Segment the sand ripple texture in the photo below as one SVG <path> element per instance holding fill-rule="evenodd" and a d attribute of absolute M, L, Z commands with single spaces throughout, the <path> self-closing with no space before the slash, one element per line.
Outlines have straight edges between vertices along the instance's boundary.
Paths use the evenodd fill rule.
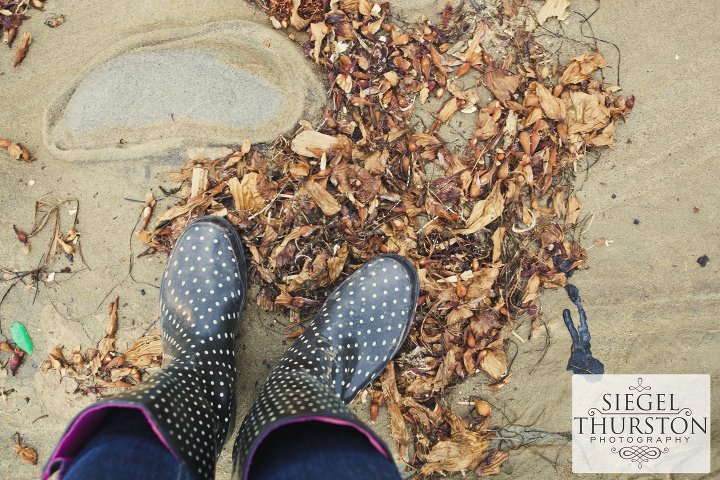
<path fill-rule="evenodd" d="M 178 164 L 178 157 L 186 158 L 188 149 L 219 146 L 239 147 L 245 139 L 252 143 L 271 142 L 282 132 L 292 133 L 300 119 L 318 120 L 325 98 L 323 83 L 311 61 L 306 58 L 298 45 L 268 27 L 245 21 L 230 21 L 210 24 L 196 29 L 166 30 L 134 37 L 98 56 L 46 109 L 43 127 L 44 141 L 50 152 L 61 159 L 92 164 L 134 163 Z"/>

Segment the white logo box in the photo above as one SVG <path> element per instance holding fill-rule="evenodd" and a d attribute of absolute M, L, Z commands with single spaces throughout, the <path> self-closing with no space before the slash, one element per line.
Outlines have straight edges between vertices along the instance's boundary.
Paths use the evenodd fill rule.
<path fill-rule="evenodd" d="M 574 473 L 710 473 L 710 418 L 711 404 L 710 375 L 653 375 L 649 374 L 615 375 L 575 375 L 572 380 L 572 468 Z"/>

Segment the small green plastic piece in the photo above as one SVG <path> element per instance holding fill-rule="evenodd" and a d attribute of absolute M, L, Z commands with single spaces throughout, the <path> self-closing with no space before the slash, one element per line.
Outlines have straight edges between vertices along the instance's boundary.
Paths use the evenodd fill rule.
<path fill-rule="evenodd" d="M 15 343 L 18 347 L 24 351 L 29 355 L 32 355 L 33 351 L 33 344 L 29 336 L 25 327 L 20 322 L 16 322 L 11 325 L 11 332 L 12 338 Z"/>

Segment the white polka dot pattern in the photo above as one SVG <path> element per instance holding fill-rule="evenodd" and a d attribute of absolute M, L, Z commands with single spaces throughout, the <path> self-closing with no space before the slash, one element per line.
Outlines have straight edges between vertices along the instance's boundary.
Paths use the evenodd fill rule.
<path fill-rule="evenodd" d="M 135 405 L 141 407 L 150 417 L 166 443 L 187 467 L 193 479 L 214 480 L 216 459 L 233 430 L 236 405 L 235 385 L 236 373 L 234 339 L 246 295 L 247 275 L 241 241 L 232 224 L 218 217 L 201 217 L 188 225 L 176 243 L 163 276 L 160 295 L 160 312 L 162 323 L 163 366 L 157 373 L 134 389 L 99 403 L 109 406 Z M 75 420 L 82 421 L 82 412 Z"/>
<path fill-rule="evenodd" d="M 341 419 L 372 435 L 372 431 L 356 420 L 346 405 L 376 378 L 398 352 L 412 324 L 419 293 L 419 283 L 415 269 L 411 263 L 401 256 L 390 254 L 374 258 L 353 274 L 330 295 L 311 324 L 286 352 L 265 383 L 260 395 L 243 421 L 234 446 L 233 478 L 244 478 L 257 445 L 265 434 L 283 424 L 307 418 Z"/>

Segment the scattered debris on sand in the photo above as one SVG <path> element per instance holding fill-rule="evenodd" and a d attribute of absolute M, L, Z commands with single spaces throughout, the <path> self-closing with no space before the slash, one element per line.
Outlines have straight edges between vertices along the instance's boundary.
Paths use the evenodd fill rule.
<path fill-rule="evenodd" d="M 566 16 L 567 2 L 548 0 L 540 12 L 523 0 L 446 7 L 434 17 L 409 26 L 391 11 L 389 4 L 363 0 L 256 1 L 276 28 L 286 32 L 327 77 L 330 94 L 321 125 L 304 122 L 294 136 L 278 138 L 272 146 L 243 143 L 233 154 L 217 159 L 192 158 L 169 177 L 179 184 L 174 206 L 160 212 L 151 193 L 144 202 L 139 240 L 147 246 L 141 256 L 170 251 L 186 224 L 203 215 L 224 216 L 236 226 L 250 254 L 250 278 L 262 286 L 256 302 L 267 311 L 280 310 L 289 313 L 288 337 L 297 337 L 335 286 L 366 261 L 382 253 L 402 254 L 416 265 L 422 286 L 415 323 L 399 356 L 360 398 L 369 400 L 372 419 L 385 403 L 390 414 L 392 435 L 408 470 L 431 476 L 473 470 L 480 476 L 497 474 L 508 455 L 494 449 L 490 405 L 478 397 L 471 418 L 458 417 L 444 399 L 447 389 L 471 376 L 482 375 L 489 389 L 501 388 L 512 380 L 504 347 L 523 322 L 539 328 L 540 307 L 535 303 L 543 288 L 566 288 L 569 275 L 584 264 L 587 254 L 579 239 L 589 222 L 573 189 L 574 173 L 590 148 L 613 147 L 617 124 L 630 113 L 635 102 L 596 74 L 607 65 L 601 52 L 588 50 L 561 64 L 533 35 L 538 24 Z M 42 367 L 75 377 L 84 393 L 98 393 L 134 385 L 161 362 L 160 336 L 144 336 L 125 354 L 115 351 L 118 298 L 109 307 L 110 322 L 96 349 L 72 348 L 69 357 L 56 347 Z M 58 222 L 44 263 L 37 271 L 15 273 L 37 280 L 59 248 L 72 260 L 78 235 L 60 235 Z M 24 246 L 65 201 L 40 205 L 50 208 L 28 234 L 14 230 Z"/>
<path fill-rule="evenodd" d="M 400 355 L 370 391 L 372 415 L 385 402 L 390 410 L 392 434 L 408 467 L 427 475 L 476 469 L 484 475 L 497 471 L 506 456 L 487 451 L 489 411 L 464 421 L 442 402 L 446 388 L 483 371 L 491 388 L 500 388 L 511 379 L 504 347 L 508 338 L 525 319 L 539 327 L 539 308 L 534 304 L 542 288 L 565 288 L 569 274 L 584 263 L 587 256 L 575 230 L 583 226 L 581 201 L 573 194 L 572 178 L 589 147 L 613 147 L 617 123 L 630 113 L 634 101 L 616 93 L 620 89 L 592 76 L 607 64 L 600 52 L 586 52 L 559 66 L 526 28 L 536 16 L 524 2 L 505 2 L 495 7 L 455 9 L 448 3 L 438 23 L 426 19 L 410 27 L 396 22 L 388 4 L 364 0 L 332 2 L 329 10 L 303 9 L 307 2 L 273 2 L 265 6 L 275 28 L 306 30 L 310 35 L 301 44 L 304 52 L 326 72 L 330 89 L 324 121 L 315 128 L 306 123 L 292 138 L 280 137 L 269 150 L 245 144 L 234 154 L 215 160 L 195 158 L 170 177 L 180 184 L 180 202 L 158 216 L 155 228 L 138 232 L 147 254 L 170 251 L 185 224 L 202 215 L 226 216 L 238 229 L 252 257 L 251 275 L 263 286 L 256 302 L 265 309 L 289 311 L 291 337 L 313 317 L 304 312 L 321 304 L 335 285 L 370 258 L 389 251 L 409 258 L 418 268 L 422 290 L 415 325 Z M 452 123 L 458 118 L 475 123 L 470 139 L 454 134 Z M 430 127 L 423 126 L 421 105 L 437 103 Z M 495 98 L 483 100 L 480 91 L 487 91 Z"/>

